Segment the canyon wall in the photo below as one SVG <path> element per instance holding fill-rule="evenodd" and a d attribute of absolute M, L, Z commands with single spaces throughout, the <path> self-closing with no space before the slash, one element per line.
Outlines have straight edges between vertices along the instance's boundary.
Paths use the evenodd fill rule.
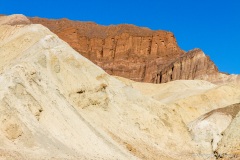
<path fill-rule="evenodd" d="M 139 27 L 132 25 L 116 25 L 104 26 L 89 22 L 72 21 L 67 19 L 54 20 L 41 18 L 30 18 L 32 23 L 39 23 L 47 27 L 62 39 L 67 42 L 78 52 L 105 70 L 108 74 L 124 77 L 132 80 L 141 82 L 162 83 L 174 80 L 185 79 L 202 79 L 214 82 L 224 81 L 227 79 L 231 79 L 226 74 L 220 73 L 214 63 L 201 50 L 197 49 L 187 52 L 180 49 L 173 34 L 171 32 L 163 31 L 154 31 L 147 28 Z"/>

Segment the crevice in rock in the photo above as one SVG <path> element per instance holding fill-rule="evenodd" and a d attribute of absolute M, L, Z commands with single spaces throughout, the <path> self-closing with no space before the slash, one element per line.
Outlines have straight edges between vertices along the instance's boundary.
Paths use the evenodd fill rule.
<path fill-rule="evenodd" d="M 85 90 L 81 90 L 76 92 L 79 94 L 81 94 L 85 93 Z"/>

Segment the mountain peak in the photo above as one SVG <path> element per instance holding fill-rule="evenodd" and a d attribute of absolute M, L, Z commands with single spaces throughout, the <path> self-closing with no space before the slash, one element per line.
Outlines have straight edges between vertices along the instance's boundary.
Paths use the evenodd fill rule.
<path fill-rule="evenodd" d="M 12 14 L 14 15 L 6 16 L 0 16 L 0 25 L 20 25 L 24 24 L 22 25 L 30 24 L 30 20 L 25 16 L 21 14 Z"/>

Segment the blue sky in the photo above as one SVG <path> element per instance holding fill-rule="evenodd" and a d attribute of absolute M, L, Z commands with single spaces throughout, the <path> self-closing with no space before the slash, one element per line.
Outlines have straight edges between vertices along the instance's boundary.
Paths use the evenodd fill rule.
<path fill-rule="evenodd" d="M 68 18 L 73 20 L 88 21 L 93 21 L 99 24 L 105 25 L 116 24 L 120 24 L 124 23 L 147 27 L 156 30 L 165 30 L 173 32 L 181 48 L 186 51 L 196 48 L 202 49 L 215 63 L 218 66 L 219 70 L 224 72 L 240 74 L 240 0 L 123 0 L 119 1 L 107 0 L 52 0 L 34 0 L 0 0 L 0 14 L 6 14 L 21 13 L 30 16 L 36 16 L 50 18 Z"/>

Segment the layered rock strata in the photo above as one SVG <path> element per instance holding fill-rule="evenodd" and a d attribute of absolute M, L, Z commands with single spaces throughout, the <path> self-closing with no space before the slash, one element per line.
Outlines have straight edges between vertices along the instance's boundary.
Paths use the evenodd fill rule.
<path fill-rule="evenodd" d="M 183 80 L 200 79 L 215 82 L 222 82 L 237 79 L 233 76 L 227 76 L 226 74 L 220 73 L 214 63 L 199 49 L 195 49 L 186 53 L 186 52 L 180 49 L 173 34 L 171 32 L 163 31 L 154 31 L 147 28 L 138 27 L 133 25 L 118 25 L 104 26 L 89 22 L 72 21 L 67 19 L 53 20 L 41 18 L 31 18 L 32 23 L 40 23 L 47 27 L 62 39 L 67 42 L 78 52 L 105 70 L 108 74 L 124 77 L 133 80 L 141 82 L 162 83 L 174 80 L 185 79 Z"/>

